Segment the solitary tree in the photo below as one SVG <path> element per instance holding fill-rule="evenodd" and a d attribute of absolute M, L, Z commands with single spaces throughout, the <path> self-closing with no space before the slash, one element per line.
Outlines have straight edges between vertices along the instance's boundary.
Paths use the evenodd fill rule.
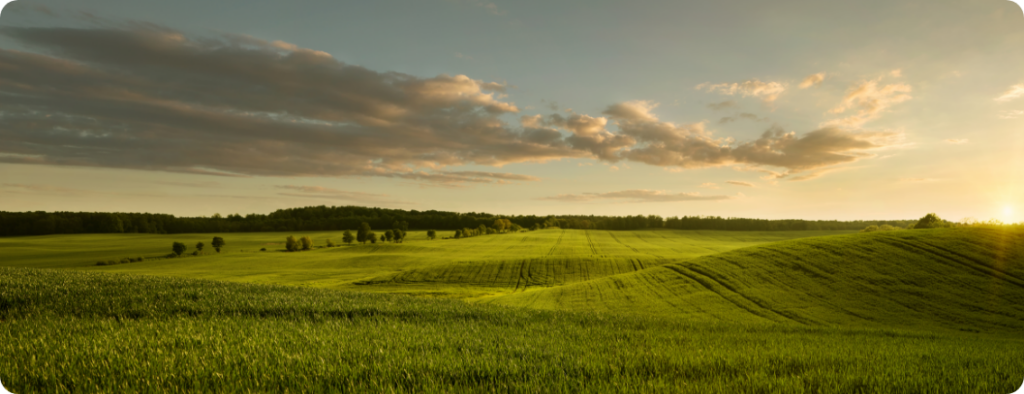
<path fill-rule="evenodd" d="M 286 240 L 286 250 L 290 252 L 299 250 L 300 246 L 299 242 L 296 240 L 294 236 L 289 236 Z"/>
<path fill-rule="evenodd" d="M 178 242 L 174 242 L 172 245 L 172 251 L 178 256 L 179 256 L 187 250 L 187 246 L 183 243 Z"/>
<path fill-rule="evenodd" d="M 346 230 L 343 235 L 343 242 L 347 244 L 351 244 L 355 239 L 355 238 L 350 231 Z"/>
<path fill-rule="evenodd" d="M 376 234 L 374 232 L 370 231 L 369 231 L 366 236 L 368 241 L 374 244 L 377 242 Z"/>
<path fill-rule="evenodd" d="M 427 234 L 428 239 L 432 240 L 436 238 L 436 234 L 435 230 L 429 230 L 428 229 Z"/>
<path fill-rule="evenodd" d="M 201 253 L 204 247 L 205 246 L 203 242 L 198 242 L 195 246 L 196 250 Z"/>
<path fill-rule="evenodd" d="M 306 236 L 305 236 L 300 239 L 302 250 L 308 250 L 312 249 L 313 243 L 313 242 L 310 237 Z"/>
<path fill-rule="evenodd" d="M 932 228 L 945 227 L 944 221 L 940 218 L 934 213 L 930 213 L 923 217 L 914 225 L 913 229 L 927 229 Z"/>
<path fill-rule="evenodd" d="M 218 253 L 219 253 L 222 247 L 226 245 L 225 241 L 220 237 L 214 237 L 211 243 L 211 247 L 212 245 Z"/>
<path fill-rule="evenodd" d="M 387 230 L 384 235 L 383 237 L 387 240 L 385 241 L 391 241 L 395 238 L 395 234 L 393 230 Z"/>
<path fill-rule="evenodd" d="M 371 229 L 368 223 L 362 222 L 359 227 L 357 231 L 357 238 L 358 242 L 363 243 L 370 241 L 371 237 L 367 236 L 372 233 Z"/>
<path fill-rule="evenodd" d="M 385 242 L 386 240 L 386 238 L 384 234 L 380 235 L 379 239 L 381 242 Z"/>
<path fill-rule="evenodd" d="M 333 247 L 337 246 L 329 239 L 326 239 L 326 246 L 329 247 Z"/>

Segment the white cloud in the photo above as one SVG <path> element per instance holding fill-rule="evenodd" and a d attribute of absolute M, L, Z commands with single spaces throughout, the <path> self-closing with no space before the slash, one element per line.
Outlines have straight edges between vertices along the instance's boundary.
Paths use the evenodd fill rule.
<path fill-rule="evenodd" d="M 723 95 L 741 95 L 744 97 L 753 97 L 758 98 L 767 103 L 774 102 L 786 89 L 784 84 L 777 82 L 763 82 L 756 79 L 746 81 L 737 83 L 726 83 L 718 84 L 704 83 L 696 86 L 695 89 L 710 92 L 717 92 Z"/>
<path fill-rule="evenodd" d="M 830 110 L 829 113 L 836 114 L 844 113 L 849 110 L 856 110 L 856 113 L 845 118 L 836 119 L 823 123 L 824 126 L 860 127 L 865 123 L 878 117 L 893 105 L 907 101 L 912 98 L 909 94 L 912 89 L 910 85 L 901 83 L 879 85 L 880 79 L 871 80 L 852 86 L 840 104 Z"/>
<path fill-rule="evenodd" d="M 819 85 L 826 77 L 826 73 L 817 73 L 808 76 L 797 86 L 801 89 L 804 89 Z"/>
<path fill-rule="evenodd" d="M 995 98 L 996 101 L 1010 101 L 1018 98 L 1024 95 L 1024 83 L 1018 84 L 1012 86 L 1006 91 L 1001 95 Z"/>

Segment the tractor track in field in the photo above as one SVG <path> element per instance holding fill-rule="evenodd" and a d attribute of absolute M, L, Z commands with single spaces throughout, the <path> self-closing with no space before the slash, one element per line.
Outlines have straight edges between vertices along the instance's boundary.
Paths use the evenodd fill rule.
<path fill-rule="evenodd" d="M 593 255 L 598 256 L 599 254 L 595 244 L 594 243 L 591 237 L 589 230 L 584 230 L 584 232 L 591 250 Z"/>
<path fill-rule="evenodd" d="M 557 247 L 560 246 L 560 245 L 565 234 L 565 230 L 562 230 L 562 231 L 559 236 L 555 243 L 549 251 L 547 255 L 549 256 L 553 256 Z"/>
<path fill-rule="evenodd" d="M 524 270 L 527 263 L 527 261 L 524 261 L 520 264 L 519 277 L 517 281 L 515 289 L 514 288 L 513 293 L 519 290 L 521 284 L 524 278 Z M 523 289 L 524 292 L 526 288 L 524 284 Z"/>
<path fill-rule="evenodd" d="M 716 279 L 710 275 L 693 268 L 694 267 L 685 268 L 675 265 L 670 265 L 665 267 L 699 284 L 709 291 L 714 292 L 737 307 L 757 316 L 770 320 L 775 321 L 772 314 L 799 324 L 807 324 L 807 323 L 787 313 L 782 313 L 771 308 L 763 303 L 744 295 L 723 282 Z M 748 302 L 762 308 L 760 311 L 753 308 L 729 297 L 722 291 L 714 289 L 716 284 Z"/>
<path fill-rule="evenodd" d="M 890 238 L 882 241 L 900 249 L 907 250 L 913 250 L 936 257 L 943 261 L 951 262 L 963 267 L 986 275 L 1020 287 L 1024 289 L 1024 281 L 1014 275 L 998 269 L 981 264 L 975 260 L 958 253 L 939 248 L 933 245 L 928 245 L 930 246 L 972 262 L 977 264 L 968 263 L 937 252 L 903 240 L 899 240 Z"/>
<path fill-rule="evenodd" d="M 634 252 L 639 253 L 644 253 L 637 249 L 632 247 L 623 242 L 622 243 L 622 239 L 618 239 L 614 232 L 608 231 L 608 235 L 611 235 L 611 239 L 615 239 L 615 242 L 627 248 L 628 248 Z"/>

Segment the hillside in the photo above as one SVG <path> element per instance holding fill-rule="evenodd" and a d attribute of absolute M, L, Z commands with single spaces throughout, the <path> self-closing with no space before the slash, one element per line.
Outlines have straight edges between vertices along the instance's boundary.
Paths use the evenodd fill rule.
<path fill-rule="evenodd" d="M 177 393 L 214 392 L 525 392 L 666 392 L 679 393 L 802 392 L 833 393 L 872 392 L 1012 392 L 1024 370 L 1024 343 L 1016 336 L 996 336 L 972 333 L 925 333 L 886 329 L 844 329 L 776 324 L 698 324 L 674 317 L 624 316 L 511 308 L 440 299 L 122 274 L 0 267 L 0 372 L 4 385 L 14 393 L 146 392 Z"/>
<path fill-rule="evenodd" d="M 462 239 L 428 239 L 423 231 L 410 231 L 405 242 L 350 245 L 293 253 L 282 252 L 285 236 L 311 236 L 316 246 L 323 246 L 328 238 L 340 243 L 342 232 L 185 234 L 165 235 L 143 234 L 90 234 L 0 238 L 1 266 L 44 268 L 64 268 L 248 282 L 285 284 L 365 291 L 431 294 L 459 297 L 477 297 L 506 293 L 518 289 L 556 285 L 594 279 L 679 260 L 693 258 L 740 248 L 797 238 L 847 233 L 821 231 L 763 232 L 651 230 L 625 231 L 547 229 L 527 232 L 486 235 Z M 159 258 L 169 253 L 172 242 L 184 242 L 192 252 L 196 242 L 210 242 L 213 236 L 222 236 L 228 243 L 221 253 L 214 253 L 208 245 L 204 256 L 166 259 Z M 96 262 L 144 255 L 147 261 L 98 267 Z"/>
<path fill-rule="evenodd" d="M 528 290 L 492 298 L 486 302 L 544 309 L 581 310 L 681 316 L 693 321 L 713 321 L 746 323 L 769 322 L 820 325 L 963 329 L 1024 332 L 1024 231 L 975 228 L 865 233 L 793 240 L 740 249 L 593 280 L 562 286 Z"/>

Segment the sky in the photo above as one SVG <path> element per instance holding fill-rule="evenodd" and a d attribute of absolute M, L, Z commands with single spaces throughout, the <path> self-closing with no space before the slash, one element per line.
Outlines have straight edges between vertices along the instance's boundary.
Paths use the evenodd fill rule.
<path fill-rule="evenodd" d="M 354 205 L 404 209 L 525 214 L 708 216 L 828 220 L 914 219 L 932 211 L 944 218 L 1024 222 L 1024 13 L 1009 0 L 919 1 L 480 1 L 476 0 L 280 1 L 16 0 L 0 12 L 0 210 L 154 212 L 188 216 L 267 213 L 277 209 L 316 205 Z"/>

